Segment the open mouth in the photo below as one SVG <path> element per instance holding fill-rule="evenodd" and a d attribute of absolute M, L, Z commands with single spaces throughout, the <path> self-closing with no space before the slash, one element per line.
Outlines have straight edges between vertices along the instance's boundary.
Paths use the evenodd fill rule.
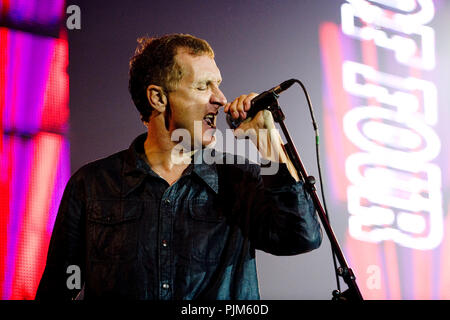
<path fill-rule="evenodd" d="M 218 113 L 208 113 L 203 119 L 203 120 L 206 124 L 212 128 L 216 129 L 215 122 L 215 118 L 217 114 Z"/>

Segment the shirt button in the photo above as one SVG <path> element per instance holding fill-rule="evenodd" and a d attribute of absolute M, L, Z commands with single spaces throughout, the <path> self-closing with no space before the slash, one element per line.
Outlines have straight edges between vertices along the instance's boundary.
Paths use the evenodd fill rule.
<path fill-rule="evenodd" d="M 167 206 L 168 205 L 172 202 L 168 199 L 165 199 L 164 202 Z"/>
<path fill-rule="evenodd" d="M 162 245 L 163 247 L 167 247 L 168 246 L 168 242 L 166 240 L 162 240 Z"/>
<path fill-rule="evenodd" d="M 169 284 L 168 283 L 164 283 L 162 286 L 163 289 L 169 289 Z"/>

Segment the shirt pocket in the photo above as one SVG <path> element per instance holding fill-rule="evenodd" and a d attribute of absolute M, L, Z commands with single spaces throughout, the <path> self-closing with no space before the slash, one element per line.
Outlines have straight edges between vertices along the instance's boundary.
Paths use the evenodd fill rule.
<path fill-rule="evenodd" d="M 95 200 L 88 203 L 88 211 L 87 218 L 88 222 L 87 233 L 88 241 L 87 245 L 90 256 L 93 260 L 129 260 L 134 258 L 137 254 L 138 232 L 138 221 L 141 215 L 143 206 L 141 202 L 122 200 Z"/>
<path fill-rule="evenodd" d="M 208 264 L 216 264 L 219 260 L 224 246 L 226 242 L 227 232 L 228 228 L 224 217 L 222 213 L 222 209 L 215 205 L 215 202 L 211 199 L 197 198 L 189 200 L 188 206 L 190 238 L 192 245 L 191 255 L 194 260 Z"/>

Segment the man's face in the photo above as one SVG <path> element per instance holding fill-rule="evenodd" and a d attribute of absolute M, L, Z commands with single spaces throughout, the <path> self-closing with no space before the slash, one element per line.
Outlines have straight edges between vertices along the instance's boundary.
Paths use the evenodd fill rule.
<path fill-rule="evenodd" d="M 189 54 L 186 49 L 179 49 L 175 57 L 176 61 L 183 71 L 183 76 L 174 90 L 169 93 L 168 98 L 171 110 L 170 131 L 177 129 L 186 129 L 189 133 L 191 137 L 191 144 L 198 146 L 206 146 L 214 141 L 214 133 L 216 125 L 216 118 L 219 108 L 224 106 L 227 101 L 225 96 L 219 88 L 221 81 L 221 74 L 214 60 L 207 55 L 202 55 L 196 56 Z M 196 126 L 193 125 L 197 122 Z"/>

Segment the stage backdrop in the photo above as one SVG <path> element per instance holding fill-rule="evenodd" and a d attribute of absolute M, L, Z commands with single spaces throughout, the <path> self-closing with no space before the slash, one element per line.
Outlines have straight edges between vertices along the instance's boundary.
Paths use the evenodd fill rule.
<path fill-rule="evenodd" d="M 69 152 L 67 136 L 69 79 L 67 74 L 68 56 L 67 31 L 61 27 L 65 17 L 64 1 L 9 1 L 1 0 L 0 5 L 0 198 L 0 298 L 5 299 L 33 299 L 44 267 L 48 245 L 62 192 L 70 174 Z"/>
<path fill-rule="evenodd" d="M 442 0 L 253 0 L 231 1 L 216 0 L 168 1 L 26 1 L 1 0 L 0 13 L 0 290 L 2 299 L 32 299 L 43 270 L 48 243 L 61 193 L 69 176 L 84 164 L 128 147 L 135 136 L 145 131 L 127 91 L 128 63 L 140 36 L 157 36 L 174 32 L 189 33 L 205 39 L 213 46 L 223 79 L 222 89 L 229 100 L 249 91 L 261 92 L 291 78 L 301 79 L 310 94 L 319 128 L 323 184 L 330 221 L 349 265 L 356 274 L 358 285 L 365 299 L 448 299 L 450 295 L 449 147 L 447 137 L 450 133 L 446 122 L 449 118 L 450 46 L 446 34 L 450 27 L 450 2 Z M 325 237 L 319 250 L 298 256 L 277 257 L 261 252 L 256 253 L 262 299 L 330 299 L 336 284 L 329 240 Z M 305 99 L 299 87 L 295 85 L 280 96 L 279 102 L 287 118 L 286 122 L 308 173 L 318 178 L 313 127 Z M 224 138 L 216 148 L 256 157 L 254 150 L 226 139 L 226 122 L 222 113 L 218 122 Z M 341 280 L 341 290 L 347 288 Z"/>

